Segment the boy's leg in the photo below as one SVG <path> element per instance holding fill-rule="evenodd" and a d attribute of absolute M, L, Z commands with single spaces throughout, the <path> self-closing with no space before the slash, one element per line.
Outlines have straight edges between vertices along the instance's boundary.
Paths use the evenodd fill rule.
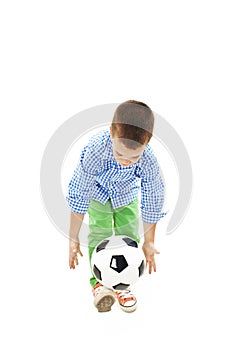
<path fill-rule="evenodd" d="M 139 204 L 137 198 L 135 201 L 126 206 L 118 208 L 114 210 L 114 226 L 116 235 L 125 235 L 133 239 L 139 243 L 140 239 L 138 229 L 139 231 Z M 119 291 L 115 293 L 117 297 L 119 305 L 121 309 L 127 312 L 132 312 L 136 310 L 137 304 L 137 299 L 129 289 L 123 291 Z"/>
<path fill-rule="evenodd" d="M 140 239 L 138 231 L 139 227 L 139 206 L 138 199 L 135 200 L 135 201 L 126 206 L 115 209 L 113 214 L 114 224 L 115 234 L 118 235 L 125 235 L 130 237 L 135 240 L 139 243 Z"/>
<path fill-rule="evenodd" d="M 88 209 L 89 219 L 89 232 L 88 239 L 89 259 L 91 263 L 91 257 L 94 250 L 97 245 L 103 240 L 112 235 L 113 225 L 113 211 L 110 200 L 104 205 L 97 201 L 91 199 L 90 205 Z M 93 275 L 90 279 L 90 283 L 93 288 L 97 283 L 96 279 Z"/>

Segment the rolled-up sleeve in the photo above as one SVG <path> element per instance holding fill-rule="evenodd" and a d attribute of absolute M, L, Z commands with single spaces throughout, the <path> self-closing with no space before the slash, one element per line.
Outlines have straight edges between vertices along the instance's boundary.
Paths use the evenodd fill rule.
<path fill-rule="evenodd" d="M 159 166 L 156 157 L 150 153 L 150 157 L 144 168 L 143 173 L 141 179 L 141 207 L 142 221 L 152 224 L 156 223 L 167 214 L 163 212 L 164 198 L 164 184 L 160 172 Z"/>
<path fill-rule="evenodd" d="M 74 172 L 70 182 L 68 186 L 68 194 L 66 198 L 67 202 L 70 207 L 72 212 L 81 214 L 85 214 L 88 209 L 96 180 L 96 177 L 99 171 L 100 165 L 101 160 L 96 150 L 92 147 L 86 146 L 83 150 L 81 154 L 80 160 Z"/>

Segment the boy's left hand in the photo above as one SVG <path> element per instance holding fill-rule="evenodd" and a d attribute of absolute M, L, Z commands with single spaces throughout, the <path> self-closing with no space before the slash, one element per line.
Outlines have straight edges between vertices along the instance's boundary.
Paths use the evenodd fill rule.
<path fill-rule="evenodd" d="M 156 272 L 156 265 L 155 258 L 155 254 L 160 254 L 160 252 L 159 251 L 155 249 L 154 244 L 153 242 L 144 242 L 142 248 L 143 251 L 146 259 L 146 264 L 149 265 L 149 274 L 151 274 L 152 270 L 155 272 Z"/>

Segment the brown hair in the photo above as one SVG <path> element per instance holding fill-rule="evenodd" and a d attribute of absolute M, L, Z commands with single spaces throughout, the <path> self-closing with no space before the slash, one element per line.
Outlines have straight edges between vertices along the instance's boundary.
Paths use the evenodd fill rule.
<path fill-rule="evenodd" d="M 150 140 L 152 136 L 154 124 L 154 115 L 152 111 L 145 103 L 133 100 L 129 100 L 124 102 L 118 106 L 114 114 L 111 127 L 113 137 L 121 138 L 124 145 L 128 148 L 133 149 L 137 148 L 136 143 L 143 145 L 147 144 Z"/>

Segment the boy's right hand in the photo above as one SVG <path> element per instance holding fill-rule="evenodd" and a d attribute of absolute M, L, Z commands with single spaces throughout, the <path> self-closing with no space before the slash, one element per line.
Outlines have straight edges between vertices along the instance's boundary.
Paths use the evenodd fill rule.
<path fill-rule="evenodd" d="M 70 269 L 75 269 L 75 266 L 78 265 L 78 254 L 80 254 L 80 256 L 84 256 L 83 255 L 80 249 L 80 243 L 74 242 L 70 242 L 69 249 L 69 263 Z"/>

